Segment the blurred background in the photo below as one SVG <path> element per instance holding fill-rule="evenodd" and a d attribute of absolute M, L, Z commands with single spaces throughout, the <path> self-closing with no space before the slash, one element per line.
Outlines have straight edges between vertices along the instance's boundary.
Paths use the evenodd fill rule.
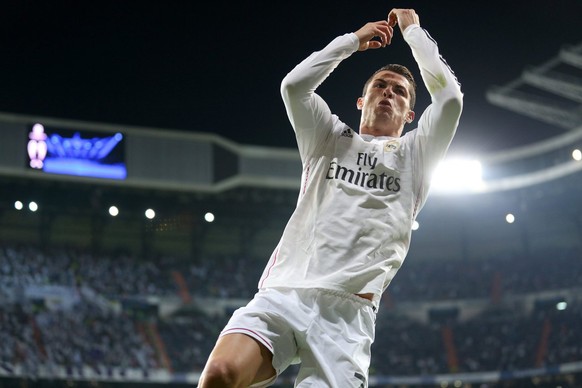
<path fill-rule="evenodd" d="M 582 172 L 582 35 L 579 24 L 582 2 L 571 0 L 549 9 L 546 2 L 528 1 L 474 3 L 409 1 L 406 5 L 380 2 L 224 2 L 202 6 L 189 2 L 7 2 L 1 18 L 0 105 L 0 387 L 65 386 L 195 386 L 210 350 L 231 312 L 254 296 L 260 274 L 297 202 L 301 166 L 294 137 L 279 96 L 280 81 L 295 64 L 339 35 L 385 17 L 392 6 L 414 8 L 462 84 L 466 107 L 447 159 L 434 177 L 431 195 L 416 222 L 409 257 L 383 297 L 379 312 L 370 375 L 370 387 L 582 387 Z M 355 54 L 340 65 L 318 91 L 342 120 L 356 129 L 360 116 L 354 104 L 368 75 L 389 61 L 406 64 L 421 80 L 409 50 L 397 30 L 392 45 L 382 50 Z M 291 387 L 296 370 L 290 367 L 279 379 L 276 386 Z M 430 100 L 421 85 L 416 110 L 418 116 Z"/>

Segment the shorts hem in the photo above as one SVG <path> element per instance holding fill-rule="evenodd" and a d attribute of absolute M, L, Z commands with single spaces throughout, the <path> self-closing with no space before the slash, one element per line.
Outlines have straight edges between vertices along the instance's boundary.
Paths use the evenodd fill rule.
<path fill-rule="evenodd" d="M 244 328 L 226 328 L 220 333 L 219 338 L 229 334 L 243 334 L 248 336 L 254 339 L 263 345 L 272 353 L 274 353 L 273 345 L 262 336 L 258 333 L 250 329 Z"/>

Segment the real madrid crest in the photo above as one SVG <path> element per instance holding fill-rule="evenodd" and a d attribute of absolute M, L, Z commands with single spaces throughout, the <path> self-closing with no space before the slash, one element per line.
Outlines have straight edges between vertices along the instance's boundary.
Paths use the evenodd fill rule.
<path fill-rule="evenodd" d="M 384 143 L 384 152 L 392 152 L 396 151 L 399 147 L 400 146 L 400 142 L 397 140 L 389 140 Z"/>

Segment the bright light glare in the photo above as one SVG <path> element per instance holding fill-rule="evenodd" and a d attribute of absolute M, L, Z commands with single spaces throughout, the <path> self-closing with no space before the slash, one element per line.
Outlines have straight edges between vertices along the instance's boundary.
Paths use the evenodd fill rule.
<path fill-rule="evenodd" d="M 511 223 L 510 224 L 514 222 L 515 220 L 515 216 L 513 214 L 509 213 L 510 214 L 507 214 L 505 218 L 507 223 Z"/>
<path fill-rule="evenodd" d="M 566 309 L 567 307 L 567 302 L 563 301 L 556 303 L 556 309 L 561 311 Z"/>
<path fill-rule="evenodd" d="M 208 212 L 204 215 L 204 219 L 208 222 L 213 222 L 215 218 L 214 214 L 210 212 Z"/>
<path fill-rule="evenodd" d="M 28 205 L 30 211 L 35 212 L 38 210 L 38 206 L 36 202 L 33 201 L 29 203 L 29 207 Z"/>
<path fill-rule="evenodd" d="M 155 211 L 151 209 L 147 209 L 145 212 L 145 216 L 149 219 L 153 219 L 155 216 Z"/>
<path fill-rule="evenodd" d="M 110 215 L 115 217 L 116 216 L 119 214 L 119 209 L 115 206 L 111 206 L 109 209 L 109 213 Z"/>
<path fill-rule="evenodd" d="M 415 220 L 416 221 L 413 221 L 412 228 L 413 232 L 415 230 L 418 230 L 419 226 L 419 223 Z"/>
<path fill-rule="evenodd" d="M 579 149 L 575 149 L 572 153 L 572 158 L 577 161 L 578 161 L 582 160 L 582 153 Z"/>
<path fill-rule="evenodd" d="M 23 204 L 22 202 L 17 200 L 18 201 L 15 201 L 14 205 L 15 209 L 20 210 L 24 209 L 23 208 Z"/>
<path fill-rule="evenodd" d="M 438 165 L 433 175 L 432 182 L 432 186 L 435 191 L 442 192 L 462 192 L 477 191 L 483 187 L 481 162 L 474 160 L 445 160 Z"/>

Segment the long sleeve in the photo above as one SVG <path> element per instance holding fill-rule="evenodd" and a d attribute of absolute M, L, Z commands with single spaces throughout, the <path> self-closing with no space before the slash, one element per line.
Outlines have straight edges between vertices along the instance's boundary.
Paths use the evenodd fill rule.
<path fill-rule="evenodd" d="M 463 94 L 456 76 L 439 52 L 437 44 L 427 31 L 423 29 L 418 25 L 411 25 L 404 32 L 404 37 L 411 49 L 420 71 L 424 84 L 431 96 L 431 103 L 424 111 L 418 121 L 418 128 L 413 133 L 418 158 L 415 167 L 416 186 L 419 190 L 415 193 L 419 199 L 415 213 L 419 211 L 426 198 L 430 185 L 431 176 L 438 163 L 444 158 L 457 129 L 463 105 Z"/>
<path fill-rule="evenodd" d="M 281 86 L 281 93 L 288 117 L 297 137 L 299 150 L 303 160 L 314 152 L 317 145 L 322 143 L 332 126 L 332 114 L 327 104 L 320 96 L 315 93 L 316 88 L 330 75 L 340 62 L 352 55 L 358 49 L 358 40 L 354 33 L 348 33 L 336 38 L 320 51 L 314 52 L 295 67 L 283 80 Z"/>
<path fill-rule="evenodd" d="M 404 31 L 404 37 L 411 49 L 420 71 L 424 83 L 431 96 L 431 104 L 423 113 L 419 121 L 419 127 L 420 135 L 430 137 L 430 148 L 437 154 L 431 155 L 430 159 L 439 159 L 443 157 L 456 131 L 461 113 L 463 102 L 463 96 L 458 80 L 453 72 L 439 52 L 437 44 L 427 32 L 418 25 L 411 25 Z"/>

